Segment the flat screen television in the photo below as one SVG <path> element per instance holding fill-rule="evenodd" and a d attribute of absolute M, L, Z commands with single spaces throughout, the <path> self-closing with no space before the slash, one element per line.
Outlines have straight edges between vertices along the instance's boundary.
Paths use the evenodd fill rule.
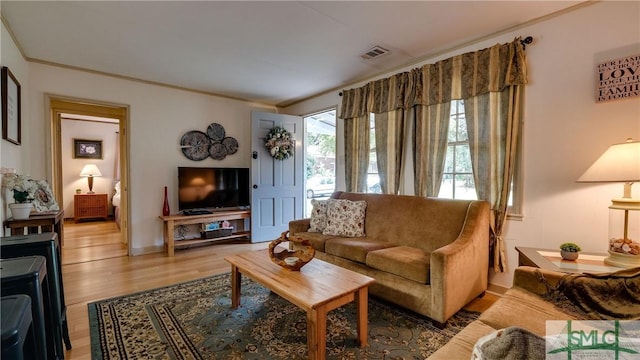
<path fill-rule="evenodd" d="M 179 210 L 226 208 L 246 207 L 250 205 L 250 177 L 249 168 L 211 168 L 189 167 L 178 167 L 179 201 Z"/>

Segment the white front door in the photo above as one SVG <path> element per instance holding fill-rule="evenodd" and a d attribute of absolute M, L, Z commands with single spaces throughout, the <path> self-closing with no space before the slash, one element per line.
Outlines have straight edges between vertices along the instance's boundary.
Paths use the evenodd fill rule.
<path fill-rule="evenodd" d="M 288 230 L 288 222 L 303 217 L 304 191 L 304 171 L 303 136 L 304 132 L 302 117 L 261 112 L 252 112 L 252 164 L 251 168 L 252 188 L 251 213 L 251 236 L 252 242 L 270 241 L 278 238 L 282 232 Z M 293 156 L 283 160 L 274 159 L 265 147 L 265 138 L 268 132 L 276 126 L 281 127 L 291 133 L 295 146 Z"/>

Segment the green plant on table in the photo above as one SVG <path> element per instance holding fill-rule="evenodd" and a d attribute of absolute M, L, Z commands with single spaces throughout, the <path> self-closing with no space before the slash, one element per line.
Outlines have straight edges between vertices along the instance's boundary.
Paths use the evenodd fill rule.
<path fill-rule="evenodd" d="M 570 252 L 578 252 L 582 250 L 579 245 L 569 242 L 567 242 L 560 245 L 560 249 L 563 251 Z"/>

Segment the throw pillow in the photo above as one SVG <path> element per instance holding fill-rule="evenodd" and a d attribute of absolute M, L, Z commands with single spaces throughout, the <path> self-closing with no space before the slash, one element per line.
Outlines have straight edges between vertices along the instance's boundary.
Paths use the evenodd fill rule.
<path fill-rule="evenodd" d="M 366 201 L 356 201 L 328 199 L 327 216 L 327 222 L 325 230 L 323 232 L 324 235 L 329 235 L 351 237 L 360 237 L 365 236 L 364 225 L 365 221 Z"/>
<path fill-rule="evenodd" d="M 313 208 L 312 209 L 310 221 L 310 227 L 309 232 L 319 232 L 321 233 L 325 230 L 327 221 L 327 207 L 328 205 L 327 200 L 317 200 L 313 199 L 311 202 Z"/>

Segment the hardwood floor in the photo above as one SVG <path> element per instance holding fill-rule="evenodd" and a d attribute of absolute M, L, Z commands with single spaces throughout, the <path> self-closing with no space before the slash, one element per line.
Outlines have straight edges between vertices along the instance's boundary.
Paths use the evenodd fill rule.
<path fill-rule="evenodd" d="M 126 256 L 128 253 L 127 245 L 121 242 L 120 230 L 114 221 L 85 222 L 77 223 L 67 220 L 64 225 L 65 244 L 62 250 L 62 265 Z"/>
<path fill-rule="evenodd" d="M 70 336 L 73 348 L 66 353 L 65 359 L 91 359 L 91 354 L 87 304 L 102 299 L 114 297 L 223 273 L 230 271 L 230 265 L 223 259 L 227 255 L 245 251 L 268 248 L 268 243 L 250 244 L 246 243 L 223 243 L 177 251 L 175 257 L 171 258 L 159 253 L 132 257 L 124 256 L 113 257 L 113 248 L 109 245 L 108 222 L 94 223 L 96 229 L 79 231 L 73 226 L 65 227 L 65 246 L 63 250 L 62 268 Z M 465 308 L 475 311 L 484 311 L 499 297 L 488 292 L 484 298 L 476 300 Z M 91 250 L 83 251 L 89 255 L 84 261 L 78 254 L 83 252 L 81 244 L 98 244 Z M 104 251 L 104 256 L 99 255 Z"/>

